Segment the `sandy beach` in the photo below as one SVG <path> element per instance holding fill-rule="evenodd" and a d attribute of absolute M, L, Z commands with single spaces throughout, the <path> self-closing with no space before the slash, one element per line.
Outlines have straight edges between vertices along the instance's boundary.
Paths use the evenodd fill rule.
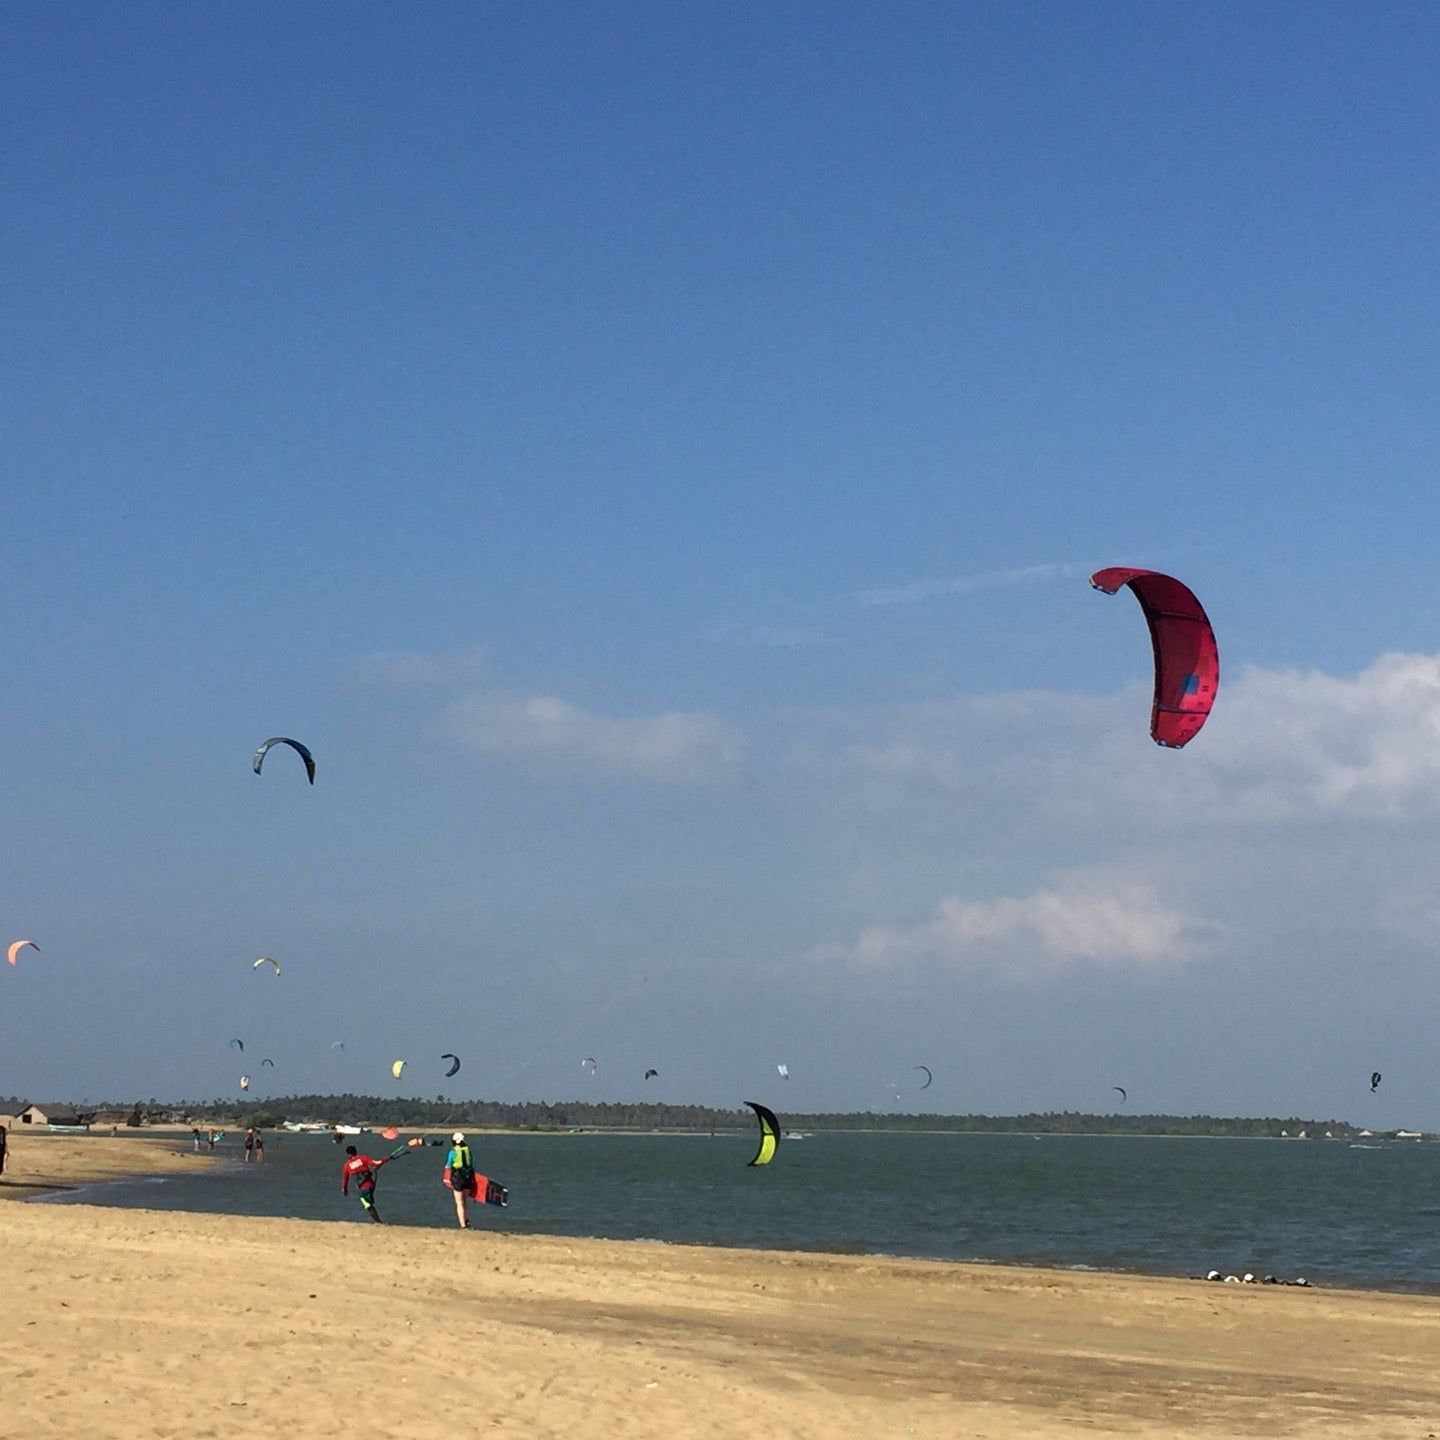
<path fill-rule="evenodd" d="M 16 1127 L 9 1130 L 7 1162 L 0 1180 L 0 1201 L 29 1199 L 47 1191 L 148 1175 L 191 1174 L 219 1163 L 208 1153 L 195 1154 L 187 1138 L 189 1131 L 176 1129 L 137 1131 L 120 1128 L 113 1137 L 107 1129 L 85 1134 L 34 1132 Z"/>
<path fill-rule="evenodd" d="M 356 1421 L 374 1436 L 453 1437 L 458 1426 L 513 1436 L 1079 1437 L 1271 1436 L 1428 1437 L 1440 1434 L 1440 1300 L 1368 1293 L 1229 1286 L 1094 1274 L 507 1235 L 499 1228 L 464 1232 L 64 1206 L 8 1205 L 0 1218 L 0 1373 L 7 1375 L 3 1434 L 177 1437 L 328 1437 Z M 22 1149 L 12 1194 L 84 1155 L 90 1174 L 112 1150 L 111 1173 L 207 1164 L 159 1142 L 52 1137 Z"/>

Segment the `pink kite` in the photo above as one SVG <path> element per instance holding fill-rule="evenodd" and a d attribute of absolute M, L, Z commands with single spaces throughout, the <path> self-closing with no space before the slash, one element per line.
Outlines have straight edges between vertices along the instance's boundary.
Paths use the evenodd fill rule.
<path fill-rule="evenodd" d="M 1149 626 L 1155 662 L 1155 680 L 1150 734 L 1158 745 L 1180 749 L 1200 731 L 1210 713 L 1218 694 L 1219 672 L 1218 647 L 1212 627 L 1201 604 L 1187 586 L 1172 577 L 1149 570 L 1119 567 L 1100 570 L 1091 577 L 1091 587 L 1111 595 L 1127 584 L 1137 598 Z"/>
<path fill-rule="evenodd" d="M 382 1138 L 393 1141 L 398 1138 L 399 1130 L 397 1126 L 390 1126 L 380 1132 Z"/>
<path fill-rule="evenodd" d="M 26 946 L 33 948 L 39 953 L 39 947 L 33 940 L 21 939 L 12 943 L 8 948 L 8 963 L 12 966 L 16 965 L 19 952 Z"/>

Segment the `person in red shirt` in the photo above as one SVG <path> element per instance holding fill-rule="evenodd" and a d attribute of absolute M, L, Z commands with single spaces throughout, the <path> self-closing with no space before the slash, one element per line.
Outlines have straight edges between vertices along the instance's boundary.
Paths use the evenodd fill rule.
<path fill-rule="evenodd" d="M 373 1222 L 382 1223 L 374 1202 L 374 1196 L 377 1180 L 377 1171 L 393 1157 L 375 1158 L 358 1153 L 355 1145 L 346 1145 L 345 1152 L 347 1157 L 342 1166 L 342 1194 L 348 1195 L 350 1181 L 354 1179 L 357 1185 L 358 1198 Z"/>

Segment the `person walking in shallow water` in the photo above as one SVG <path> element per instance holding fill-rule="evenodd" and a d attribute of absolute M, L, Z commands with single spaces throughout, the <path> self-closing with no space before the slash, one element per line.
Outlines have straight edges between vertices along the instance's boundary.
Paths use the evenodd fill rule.
<path fill-rule="evenodd" d="M 244 1134 L 243 1140 L 244 1162 L 249 1164 L 252 1160 L 255 1144 L 255 1131 L 248 1127 Z"/>
<path fill-rule="evenodd" d="M 374 1222 L 381 1223 L 381 1219 L 375 1207 L 374 1198 L 378 1169 L 396 1159 L 403 1158 L 425 1142 L 422 1137 L 415 1137 L 399 1146 L 387 1156 L 378 1159 L 359 1153 L 353 1144 L 345 1147 L 346 1159 L 342 1167 L 342 1194 L 348 1195 L 350 1180 L 355 1179 L 361 1204 Z"/>
<path fill-rule="evenodd" d="M 468 1201 L 472 1198 L 476 1179 L 472 1155 L 462 1132 L 457 1131 L 452 1134 L 452 1147 L 448 1153 L 442 1177 L 442 1183 L 452 1190 L 459 1228 L 469 1228 Z"/>
<path fill-rule="evenodd" d="M 383 1223 L 374 1202 L 378 1168 L 389 1162 L 389 1157 L 377 1159 L 357 1152 L 357 1147 L 352 1144 L 345 1147 L 346 1159 L 342 1166 L 342 1195 L 348 1195 L 351 1179 L 356 1180 L 359 1202 L 374 1223 Z"/>
<path fill-rule="evenodd" d="M 254 1137 L 254 1147 L 255 1159 L 258 1164 L 265 1164 L 265 1142 L 263 1133 L 263 1129 L 256 1129 Z"/>

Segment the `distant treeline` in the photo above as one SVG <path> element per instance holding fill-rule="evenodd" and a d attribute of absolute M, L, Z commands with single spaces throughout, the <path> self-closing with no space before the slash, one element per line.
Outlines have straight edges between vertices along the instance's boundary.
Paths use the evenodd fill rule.
<path fill-rule="evenodd" d="M 704 1132 L 752 1126 L 751 1111 L 689 1105 L 535 1101 L 518 1103 L 478 1100 L 423 1100 L 352 1094 L 287 1096 L 237 1102 L 233 1099 L 174 1103 L 150 1101 L 55 1106 L 84 1113 L 124 1111 L 148 1122 L 196 1123 L 225 1120 L 275 1125 L 281 1122 L 334 1122 L 380 1125 L 534 1129 L 625 1129 Z M 1259 1137 L 1354 1138 L 1360 1131 L 1348 1122 L 1304 1118 L 1193 1116 L 1153 1114 L 1098 1114 L 1074 1111 L 1034 1113 L 1010 1116 L 919 1114 L 867 1111 L 810 1113 L 778 1110 L 786 1130 L 939 1131 L 957 1133 L 1001 1133 Z"/>

